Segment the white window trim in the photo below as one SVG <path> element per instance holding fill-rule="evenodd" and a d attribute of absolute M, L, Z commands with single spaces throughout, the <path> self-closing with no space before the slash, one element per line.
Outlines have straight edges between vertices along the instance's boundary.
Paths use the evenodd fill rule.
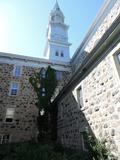
<path fill-rule="evenodd" d="M 9 96 L 17 96 L 19 93 L 20 86 L 20 82 L 12 81 L 11 81 L 10 85 Z M 12 85 L 12 83 L 17 83 L 18 85 L 18 90 L 16 95 L 11 95 Z"/>
<path fill-rule="evenodd" d="M 4 123 L 11 123 L 9 124 L 14 123 L 15 111 L 15 107 L 10 107 L 6 108 L 6 109 L 4 121 Z M 7 108 L 8 110 L 9 108 L 13 108 L 14 110 L 13 116 L 12 119 L 13 119 L 12 122 L 6 122 L 7 114 L 6 116 L 7 112 Z"/>
<path fill-rule="evenodd" d="M 19 65 L 14 65 L 13 74 L 14 77 L 21 77 L 22 73 L 23 67 Z M 15 75 L 15 73 L 16 67 L 20 67 L 20 75 Z"/>

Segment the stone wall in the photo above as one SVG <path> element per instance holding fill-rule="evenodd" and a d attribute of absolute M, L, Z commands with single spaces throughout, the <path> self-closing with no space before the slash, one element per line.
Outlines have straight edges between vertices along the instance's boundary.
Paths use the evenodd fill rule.
<path fill-rule="evenodd" d="M 88 126 L 88 122 L 87 122 L 86 118 L 83 113 L 80 109 L 75 96 L 74 96 L 73 92 L 69 92 L 68 94 L 63 96 L 63 97 L 58 103 L 58 119 L 57 123 L 58 131 L 58 140 L 64 147 L 74 149 L 80 150 L 82 149 L 86 149 L 84 148 L 83 139 L 83 134 L 82 134 Z"/>
<path fill-rule="evenodd" d="M 83 41 L 78 48 L 73 56 L 72 60 L 71 61 L 73 74 L 79 68 L 84 60 L 87 56 L 95 47 L 99 42 L 103 36 L 113 23 L 120 15 L 120 1 L 118 0 L 111 0 L 107 2 L 107 0 L 103 7 L 103 11 L 100 10 L 100 11 L 97 16 L 95 20 L 89 30 Z"/>
<path fill-rule="evenodd" d="M 35 69 L 34 69 L 31 67 L 23 67 L 22 70 L 22 75 L 19 77 L 14 77 L 13 75 L 13 71 L 14 65 L 4 64 L 0 64 L 0 110 L 0 134 L 8 134 L 11 136 L 11 140 L 12 142 L 16 141 L 20 141 L 29 140 L 33 137 L 35 137 L 37 132 L 36 123 L 37 109 L 35 105 L 36 97 L 32 87 L 29 82 L 29 77 L 33 75 Z M 19 82 L 20 86 L 19 90 L 18 95 L 14 96 L 9 95 L 10 90 L 10 86 L 11 82 Z M 13 122 L 5 122 L 6 109 L 11 107 L 13 107 L 15 108 L 15 112 L 13 120 Z"/>
<path fill-rule="evenodd" d="M 35 73 L 41 69 L 37 67 L 26 66 L 22 65 L 22 72 L 21 76 L 17 77 L 13 76 L 14 64 L 12 64 L 13 60 L 9 59 L 10 64 L 6 63 L 1 63 L 0 66 L 0 135 L 4 135 L 9 134 L 11 138 L 10 139 L 11 142 L 21 141 L 25 141 L 29 140 L 33 137 L 36 138 L 37 134 L 36 117 L 37 119 L 38 111 L 35 104 L 36 100 L 36 96 L 34 91 L 33 88 L 29 82 L 29 78 L 34 75 L 34 71 Z M 59 92 L 66 83 L 67 79 L 65 77 L 70 73 L 66 71 L 65 71 L 63 72 L 62 73 L 62 78 L 59 82 L 58 84 L 59 84 L 56 90 L 55 95 Z M 6 112 L 7 108 L 15 108 L 14 119 L 13 117 L 13 122 L 5 122 Z M 19 90 L 17 95 L 13 96 L 10 95 L 10 90 L 11 82 L 18 82 L 19 84 Z"/>
<path fill-rule="evenodd" d="M 107 30 L 108 30 L 115 20 L 120 14 L 120 2 L 119 0 L 115 0 L 117 1 L 115 2 L 112 8 L 108 14 L 100 25 L 97 29 L 95 33 L 88 43 L 86 47 L 85 46 L 85 51 L 89 53 L 90 53 L 95 46 L 99 41 Z M 112 0 L 111 3 L 113 3 Z"/>
<path fill-rule="evenodd" d="M 113 48 L 105 58 L 96 63 L 94 67 L 90 73 L 82 80 L 75 86 L 73 90 L 68 92 L 62 96 L 58 103 L 58 137 L 62 144 L 68 147 L 73 148 L 73 147 L 79 149 L 84 148 L 84 142 L 82 134 L 86 129 L 86 127 L 95 134 L 96 138 L 105 139 L 107 145 L 115 155 L 120 155 L 120 99 L 120 81 L 117 69 L 115 63 L 114 55 L 120 48 L 120 43 Z M 78 93 L 80 86 L 82 89 L 82 97 L 78 97 Z M 79 104 L 79 98 L 82 98 L 83 104 L 81 107 Z"/>
<path fill-rule="evenodd" d="M 105 139 L 107 144 L 111 150 L 117 154 L 118 153 L 120 154 L 120 103 L 120 77 L 118 76 L 118 72 L 116 67 L 115 65 L 114 54 L 120 47 L 120 42 L 109 54 L 105 59 L 101 61 L 91 73 L 83 80 L 82 84 L 83 90 L 84 104 L 84 110 L 83 112 L 90 126 L 90 127 L 96 136 L 96 137 Z M 119 70 L 120 68 L 120 64 L 118 69 Z"/>

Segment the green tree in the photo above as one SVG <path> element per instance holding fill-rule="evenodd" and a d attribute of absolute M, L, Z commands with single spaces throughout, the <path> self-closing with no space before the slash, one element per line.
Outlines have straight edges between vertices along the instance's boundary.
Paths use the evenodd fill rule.
<path fill-rule="evenodd" d="M 39 132 L 38 140 L 39 138 L 39 140 L 48 137 L 46 136 L 50 136 L 51 130 L 50 125 L 51 127 L 51 111 L 52 113 L 51 99 L 54 93 L 55 89 L 57 85 L 56 74 L 55 75 L 55 70 L 48 66 L 46 70 L 43 67 L 39 72 L 35 72 L 34 76 L 29 79 L 30 82 L 33 87 L 35 92 L 36 92 L 37 97 L 37 101 L 36 105 L 38 109 L 38 113 L 37 124 Z"/>

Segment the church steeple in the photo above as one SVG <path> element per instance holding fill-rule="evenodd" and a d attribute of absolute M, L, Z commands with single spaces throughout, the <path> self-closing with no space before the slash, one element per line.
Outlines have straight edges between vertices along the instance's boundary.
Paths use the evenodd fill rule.
<path fill-rule="evenodd" d="M 58 4 L 58 1 L 56 0 L 55 7 L 54 5 L 54 10 L 60 10 L 60 8 Z"/>
<path fill-rule="evenodd" d="M 64 23 L 64 16 L 59 6 L 57 0 L 56 2 L 53 9 L 50 14 L 50 21 L 54 23 Z"/>
<path fill-rule="evenodd" d="M 57 0 L 56 2 L 53 9 L 51 10 L 50 15 L 49 22 L 47 30 L 47 41 L 44 54 L 45 58 L 50 59 L 48 60 L 53 60 L 61 62 L 69 62 L 70 60 L 69 53 L 69 49 L 70 43 L 68 41 L 68 30 L 69 26 L 64 23 L 64 16 L 59 6 Z"/>

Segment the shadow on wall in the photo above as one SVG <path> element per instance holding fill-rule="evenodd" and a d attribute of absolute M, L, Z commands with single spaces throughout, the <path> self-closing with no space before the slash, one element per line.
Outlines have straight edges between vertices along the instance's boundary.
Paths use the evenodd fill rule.
<path fill-rule="evenodd" d="M 72 92 L 71 92 L 62 99 L 58 104 L 58 118 L 57 122 L 58 132 L 58 140 L 64 147 L 74 149 L 83 149 L 83 150 L 87 147 L 85 146 L 86 142 L 86 138 L 85 140 L 84 135 L 83 133 L 87 130 L 86 129 L 88 130 L 93 134 L 92 130 L 89 123 L 84 114 L 82 108 L 80 108 L 80 104 L 78 104 Z"/>
<path fill-rule="evenodd" d="M 98 142 L 94 134 L 94 129 L 96 128 L 90 127 L 93 125 L 91 121 L 90 123 L 90 117 L 86 116 L 85 115 L 86 112 L 88 108 L 86 106 L 86 108 L 81 105 L 83 105 L 80 98 L 77 102 L 72 92 L 68 92 L 70 93 L 67 95 L 63 95 L 62 99 L 59 101 L 58 106 L 58 118 L 57 122 L 58 132 L 58 140 L 65 148 L 69 148 L 79 150 L 87 151 L 89 146 L 89 143 L 92 140 L 94 146 L 94 140 Z M 108 143 L 107 142 L 107 139 L 103 139 L 104 144 Z M 89 135 L 91 135 L 92 139 L 89 139 Z M 106 148 L 105 147 L 105 152 L 107 152 Z M 105 145 L 104 145 L 100 147 L 103 147 L 103 149 Z M 85 134 L 88 133 L 89 131 L 89 134 Z M 114 148 L 115 150 L 117 149 L 115 148 Z M 105 136 L 104 138 L 106 138 Z"/>

